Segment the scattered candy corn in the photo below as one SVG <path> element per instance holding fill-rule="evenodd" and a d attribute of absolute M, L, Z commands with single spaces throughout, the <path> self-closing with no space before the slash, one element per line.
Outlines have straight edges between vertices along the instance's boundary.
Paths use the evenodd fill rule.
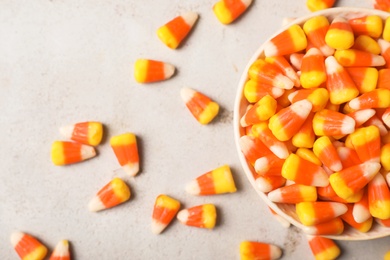
<path fill-rule="evenodd" d="M 135 176 L 139 171 L 139 157 L 137 144 L 136 137 L 133 133 L 126 133 L 111 137 L 110 144 L 116 156 L 119 163 L 127 174 L 131 176 Z"/>
<path fill-rule="evenodd" d="M 188 34 L 196 22 L 198 18 L 198 14 L 193 12 L 186 12 L 181 15 L 176 17 L 161 27 L 157 30 L 157 34 L 160 40 L 167 46 L 172 49 L 176 49 Z"/>
<path fill-rule="evenodd" d="M 51 158 L 53 163 L 58 166 L 76 163 L 95 157 L 96 153 L 95 149 L 91 146 L 86 145 L 78 143 L 65 141 L 56 141 L 52 143 L 51 152 Z"/>
<path fill-rule="evenodd" d="M 339 248 L 333 240 L 320 236 L 308 236 L 309 245 L 312 252 L 316 260 L 329 260 L 336 259 L 340 254 L 340 250 Z"/>
<path fill-rule="evenodd" d="M 202 205 L 196 206 L 189 208 L 181 210 L 177 215 L 177 219 L 182 223 L 186 225 L 201 228 L 213 229 L 216 223 L 216 221 L 217 215 L 215 206 L 212 204 L 204 204 Z"/>
<path fill-rule="evenodd" d="M 148 83 L 166 80 L 172 77 L 175 71 L 175 67 L 173 65 L 160 61 L 144 59 L 138 59 L 135 63 L 134 68 L 134 72 L 135 80 L 140 83 Z"/>
<path fill-rule="evenodd" d="M 219 21 L 223 24 L 229 24 L 231 23 L 244 13 L 249 6 L 252 2 L 252 0 L 219 0 L 213 7 L 214 14 L 215 14 Z"/>
<path fill-rule="evenodd" d="M 282 250 L 278 247 L 277 246 L 265 243 L 252 241 L 244 241 L 240 243 L 240 259 L 243 260 L 273 260 L 278 259 L 280 258 L 282 254 Z"/>
<path fill-rule="evenodd" d="M 210 195 L 236 192 L 236 188 L 232 174 L 229 166 L 227 164 L 222 166 L 201 175 L 187 185 L 186 190 L 189 193 L 195 195 Z"/>
<path fill-rule="evenodd" d="M 69 244 L 68 240 L 62 240 L 58 242 L 51 255 L 49 260 L 69 260 L 71 259 L 69 249 Z"/>
<path fill-rule="evenodd" d="M 103 135 L 103 128 L 102 123 L 98 122 L 88 121 L 90 122 L 75 123 L 77 124 L 65 126 L 60 128 L 60 132 L 61 132 L 63 136 L 77 142 L 93 146 L 97 146 L 101 142 Z"/>
<path fill-rule="evenodd" d="M 189 88 L 181 88 L 181 96 L 187 107 L 198 122 L 204 125 L 209 123 L 215 118 L 219 111 L 219 105 L 215 102 L 205 95 L 199 92 Z"/>
<path fill-rule="evenodd" d="M 34 237 L 28 234 L 20 232 L 16 231 L 18 232 L 13 232 L 11 235 L 11 242 L 16 252 L 22 260 L 40 260 L 44 259 L 47 253 L 47 248 L 40 242 Z"/>
<path fill-rule="evenodd" d="M 154 234 L 158 234 L 162 232 L 170 223 L 176 215 L 180 208 L 180 202 L 166 195 L 162 194 L 156 198 L 156 200 L 154 206 L 152 217 L 152 231 Z"/>
<path fill-rule="evenodd" d="M 121 178 L 116 177 L 103 187 L 99 191 L 96 195 L 90 202 L 88 206 L 89 210 L 95 212 L 114 207 L 130 199 L 131 193 L 129 188 L 125 182 Z"/>

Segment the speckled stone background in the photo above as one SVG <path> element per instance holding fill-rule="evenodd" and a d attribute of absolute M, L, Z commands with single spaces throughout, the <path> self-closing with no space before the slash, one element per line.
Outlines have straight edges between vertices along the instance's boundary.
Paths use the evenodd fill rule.
<path fill-rule="evenodd" d="M 283 249 L 283 259 L 313 259 L 304 235 L 296 228 L 285 229 L 274 219 L 247 180 L 240 166 L 233 138 L 232 116 L 237 84 L 244 67 L 254 51 L 280 27 L 284 17 L 295 17 L 308 14 L 304 0 L 256 0 L 245 15 L 234 24 L 225 26 L 218 22 L 211 9 L 215 1 L 151 0 L 94 0 L 0 0 L 0 259 L 18 259 L 9 241 L 10 233 L 15 230 L 27 232 L 39 238 L 51 251 L 60 239 L 70 239 L 74 259 L 239 259 L 238 244 L 244 240 L 253 240 L 276 244 Z M 58 132 L 59 126 L 87 120 L 102 121 L 106 125 L 105 139 L 98 149 L 98 157 L 80 164 L 56 168 L 50 161 L 50 147 L 53 140 L 63 139 Z M 183 208 L 205 203 L 214 203 L 218 209 L 218 224 L 212 231 L 188 227 L 175 221 L 160 236 L 153 235 L 150 230 L 151 215 L 155 198 L 162 192 L 181 200 Z M 195 197 L 184 192 L 185 184 L 199 175 L 224 164 L 230 164 L 238 189 L 237 193 L 217 196 Z M 128 131 L 138 135 L 143 171 L 134 178 L 128 178 L 119 168 L 113 153 L 107 141 L 108 137 Z M 199 12 L 200 18 L 192 33 L 179 50 L 172 50 L 163 45 L 156 36 L 156 29 L 180 13 L 188 10 Z M 130 201 L 113 209 L 97 213 L 88 212 L 87 205 L 90 198 L 114 176 L 124 177 L 134 193 Z M 221 105 L 221 113 L 211 125 L 202 126 L 189 114 L 179 95 L 180 87 L 191 87 L 205 93 Z M 138 58 L 151 58 L 172 63 L 179 70 L 173 78 L 165 82 L 147 85 L 136 84 L 132 74 L 134 61 Z M 390 249 L 390 238 L 364 242 L 338 242 L 343 252 L 341 259 L 382 259 L 384 253 Z M 371 7 L 373 2 L 369 0 L 339 1 L 339 6 Z"/>

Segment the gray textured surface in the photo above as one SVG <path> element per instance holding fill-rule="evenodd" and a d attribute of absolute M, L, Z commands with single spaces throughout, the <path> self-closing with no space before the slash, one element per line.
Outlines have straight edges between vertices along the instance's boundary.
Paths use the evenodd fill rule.
<path fill-rule="evenodd" d="M 311 253 L 303 235 L 295 228 L 285 229 L 274 219 L 244 176 L 237 157 L 233 138 L 232 113 L 237 83 L 247 61 L 260 44 L 280 26 L 284 17 L 294 17 L 307 14 L 305 1 L 265 1 L 257 0 L 246 14 L 234 24 L 225 27 L 217 21 L 211 9 L 214 1 L 134 0 L 126 1 L 0 0 L 0 146 L 0 259 L 18 259 L 8 240 L 11 231 L 18 230 L 34 234 L 51 249 L 61 239 L 69 239 L 76 259 L 239 259 L 238 246 L 242 240 L 254 240 L 276 244 L 283 249 L 285 259 L 312 259 Z M 128 178 L 120 171 L 113 153 L 106 139 L 98 148 L 98 157 L 80 164 L 65 167 L 54 167 L 50 160 L 50 144 L 61 137 L 58 132 L 59 126 L 86 120 L 97 120 L 106 124 L 106 137 L 129 131 L 138 135 L 143 171 L 133 179 Z M 179 199 L 185 208 L 203 203 L 215 203 L 218 209 L 219 218 L 217 227 L 212 231 L 187 227 L 175 221 L 159 237 L 150 232 L 151 214 L 155 198 L 161 192 Z M 238 189 L 234 194 L 205 197 L 195 197 L 185 193 L 183 186 L 192 179 L 223 164 L 231 165 Z M 182 11 L 198 11 L 200 18 L 193 32 L 180 49 L 171 51 L 156 38 L 156 29 Z M 132 189 L 133 196 L 129 202 L 113 209 L 98 213 L 90 213 L 87 209 L 88 200 L 114 176 L 124 177 Z M 222 111 L 213 123 L 203 127 L 195 121 L 184 106 L 179 94 L 182 86 L 192 87 L 208 95 L 221 105 Z M 133 62 L 141 57 L 167 61 L 178 67 L 178 74 L 169 81 L 148 85 L 137 84 L 132 77 Z M 343 251 L 342 259 L 380 259 L 389 248 L 390 238 L 364 242 L 338 242 Z M 371 1 L 351 1 L 339 1 L 340 6 L 354 6 L 371 7 Z"/>

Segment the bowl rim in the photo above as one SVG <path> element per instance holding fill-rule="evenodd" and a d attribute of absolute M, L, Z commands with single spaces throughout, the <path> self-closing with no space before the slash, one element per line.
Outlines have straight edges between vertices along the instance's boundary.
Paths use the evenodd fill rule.
<path fill-rule="evenodd" d="M 243 169 L 247 178 L 255 190 L 263 201 L 280 216 L 303 231 L 308 228 L 281 210 L 277 204 L 269 200 L 266 194 L 256 188 L 255 180 L 252 174 L 252 170 L 249 166 L 245 157 L 241 151 L 239 143 L 240 137 L 243 136 L 243 129 L 240 125 L 240 121 L 243 111 L 242 101 L 247 102 L 243 94 L 244 86 L 248 79 L 248 72 L 251 65 L 259 58 L 264 57 L 263 53 L 265 45 L 268 41 L 294 24 L 302 25 L 307 20 L 316 16 L 323 15 L 329 18 L 333 18 L 340 15 L 349 19 L 361 17 L 367 15 L 378 15 L 384 20 L 390 16 L 390 13 L 374 9 L 354 7 L 334 7 L 308 14 L 295 19 L 284 25 L 280 28 L 272 35 L 266 39 L 254 53 L 249 60 L 242 73 L 239 81 L 234 104 L 233 123 L 235 144 L 238 154 L 241 166 Z M 390 228 L 380 226 L 379 224 L 374 222 L 370 231 L 366 233 L 359 232 L 358 230 L 354 229 L 352 235 L 344 235 L 345 231 L 339 235 L 329 235 L 323 236 L 337 240 L 367 240 L 380 238 L 390 236 Z"/>

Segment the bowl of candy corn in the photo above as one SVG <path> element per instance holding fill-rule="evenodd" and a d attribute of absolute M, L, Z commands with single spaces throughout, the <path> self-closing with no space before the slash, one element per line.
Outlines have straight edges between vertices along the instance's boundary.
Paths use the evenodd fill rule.
<path fill-rule="evenodd" d="M 309 235 L 320 235 L 339 240 L 364 240 L 390 236 L 390 88 L 388 84 L 390 77 L 390 22 L 389 13 L 369 9 L 340 7 L 323 10 L 296 19 L 283 27 L 265 42 L 254 54 L 245 68 L 238 87 L 234 111 L 234 128 L 236 145 L 244 172 L 259 195 L 274 212 Z"/>

